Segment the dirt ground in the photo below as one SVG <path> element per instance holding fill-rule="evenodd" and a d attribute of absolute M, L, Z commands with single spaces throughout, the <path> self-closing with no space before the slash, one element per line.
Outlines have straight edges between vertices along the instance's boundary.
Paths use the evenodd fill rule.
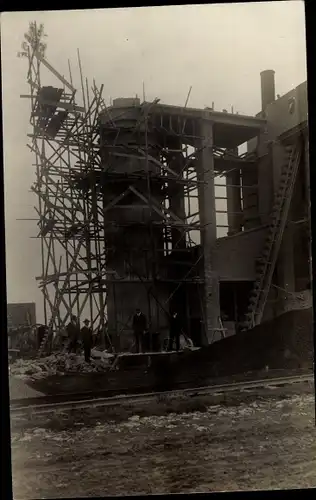
<path fill-rule="evenodd" d="M 311 392 L 301 395 L 290 395 L 282 399 L 268 398 L 232 406 L 226 405 L 201 406 L 202 411 L 195 411 L 192 405 L 190 411 L 179 413 L 167 413 L 163 411 L 157 416 L 126 415 L 126 419 L 115 419 L 114 414 L 103 415 L 99 408 L 96 418 L 90 418 L 90 425 L 84 425 L 88 415 L 53 414 L 33 427 L 12 422 L 12 456 L 14 499 L 73 497 L 135 494 L 228 491 L 242 490 L 316 487 L 316 435 L 314 413 L 314 396 Z"/>

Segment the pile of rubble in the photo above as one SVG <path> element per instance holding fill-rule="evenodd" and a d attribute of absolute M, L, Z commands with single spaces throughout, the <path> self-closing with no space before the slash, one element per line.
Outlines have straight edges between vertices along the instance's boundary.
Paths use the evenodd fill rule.
<path fill-rule="evenodd" d="M 21 379 L 29 379 L 38 380 L 54 375 L 60 375 L 72 373 L 88 373 L 103 372 L 110 366 L 113 356 L 105 351 L 98 351 L 94 349 L 91 354 L 91 363 L 86 363 L 82 355 L 63 353 L 56 353 L 46 357 L 42 358 L 27 360 L 23 359 L 19 359 L 10 365 L 10 375 L 14 376 Z"/>
<path fill-rule="evenodd" d="M 310 290 L 306 290 L 301 292 L 295 293 L 293 293 L 287 297 L 287 300 L 283 307 L 283 311 L 281 312 L 287 312 L 293 310 L 295 310 L 308 309 L 313 307 L 313 300 L 312 291 Z"/>

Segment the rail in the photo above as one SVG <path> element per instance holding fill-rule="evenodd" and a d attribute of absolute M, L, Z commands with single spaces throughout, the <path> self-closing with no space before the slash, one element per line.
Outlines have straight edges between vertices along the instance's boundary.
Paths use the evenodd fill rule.
<path fill-rule="evenodd" d="M 73 401 L 66 401 L 47 403 L 43 404 L 42 401 L 46 397 L 32 398 L 27 404 L 27 400 L 15 400 L 10 409 L 12 417 L 25 412 L 43 413 L 47 413 L 58 410 L 63 411 L 103 406 L 103 407 L 138 402 L 149 402 L 161 398 L 181 396 L 194 397 L 206 395 L 214 395 L 239 391 L 246 392 L 247 390 L 285 386 L 300 383 L 313 383 L 314 378 L 312 374 L 282 377 L 272 377 L 272 378 L 227 384 L 217 384 L 209 386 L 172 390 L 168 390 L 161 392 L 151 392 L 147 393 L 122 395 L 107 397 L 95 397 L 92 393 L 84 399 L 74 399 L 75 396 L 79 397 L 79 395 L 72 395 Z"/>

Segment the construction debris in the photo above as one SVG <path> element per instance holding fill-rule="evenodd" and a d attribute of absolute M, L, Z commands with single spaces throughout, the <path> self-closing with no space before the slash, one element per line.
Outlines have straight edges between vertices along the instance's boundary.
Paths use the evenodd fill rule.
<path fill-rule="evenodd" d="M 85 363 L 83 355 L 69 354 L 64 353 L 58 354 L 53 354 L 44 358 L 28 360 L 19 359 L 10 366 L 10 375 L 26 380 L 27 379 L 39 380 L 54 375 L 61 375 L 69 373 L 88 373 L 103 372 L 110 366 L 113 355 L 93 349 L 92 358 L 90 363 Z"/>
<path fill-rule="evenodd" d="M 15 349 L 19 351 L 21 355 L 33 355 L 36 351 L 36 340 L 35 327 L 25 326 L 20 327 L 15 327 L 8 328 L 8 345 L 9 349 Z"/>
<path fill-rule="evenodd" d="M 282 313 L 294 310 L 301 310 L 308 309 L 313 307 L 313 300 L 312 291 L 310 290 L 305 290 L 301 292 L 293 293 L 289 294 L 285 303 L 282 309 Z"/>

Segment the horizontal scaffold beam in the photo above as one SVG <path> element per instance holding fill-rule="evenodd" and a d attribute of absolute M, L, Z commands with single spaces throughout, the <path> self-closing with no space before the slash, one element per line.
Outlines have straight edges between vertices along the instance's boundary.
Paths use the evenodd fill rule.
<path fill-rule="evenodd" d="M 46 99 L 41 98 L 37 100 L 42 104 L 48 106 L 60 108 L 71 112 L 82 113 L 85 111 L 83 107 L 77 105 L 72 103 L 60 101 L 54 101 Z M 35 96 L 29 95 L 20 95 L 20 98 L 32 99 Z"/>

